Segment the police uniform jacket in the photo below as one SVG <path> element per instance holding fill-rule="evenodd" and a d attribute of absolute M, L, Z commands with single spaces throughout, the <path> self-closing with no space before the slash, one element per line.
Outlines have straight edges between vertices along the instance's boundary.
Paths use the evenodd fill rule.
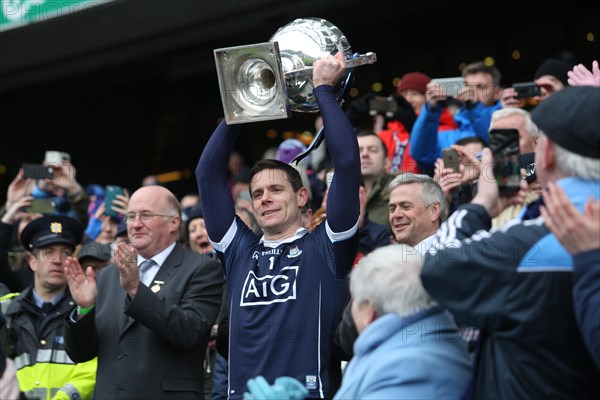
<path fill-rule="evenodd" d="M 0 298 L 0 303 L 7 323 L 1 329 L 3 349 L 10 358 L 14 358 L 19 385 L 26 398 L 47 399 L 89 399 L 95 385 L 96 363 L 95 358 L 83 363 L 75 364 L 66 352 L 64 342 L 64 318 L 76 305 L 67 291 L 62 299 L 45 316 L 36 305 L 32 296 L 32 286 L 20 294 L 14 293 Z"/>

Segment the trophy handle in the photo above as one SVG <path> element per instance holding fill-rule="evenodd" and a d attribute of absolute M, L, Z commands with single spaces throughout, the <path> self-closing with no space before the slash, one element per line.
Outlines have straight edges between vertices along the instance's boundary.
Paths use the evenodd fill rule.
<path fill-rule="evenodd" d="M 372 52 L 368 52 L 364 54 L 359 54 L 354 58 L 345 60 L 346 62 L 346 69 L 348 69 L 368 64 L 372 64 L 376 62 L 377 58 L 376 53 Z M 284 73 L 284 78 L 295 78 L 302 75 L 308 75 L 308 73 L 312 73 L 313 66 L 303 68 L 294 70 Z"/>
<path fill-rule="evenodd" d="M 372 52 L 368 52 L 365 54 L 359 54 L 354 58 L 347 60 L 346 61 L 346 68 L 352 68 L 368 64 L 372 64 L 376 62 L 377 58 L 376 53 Z"/>

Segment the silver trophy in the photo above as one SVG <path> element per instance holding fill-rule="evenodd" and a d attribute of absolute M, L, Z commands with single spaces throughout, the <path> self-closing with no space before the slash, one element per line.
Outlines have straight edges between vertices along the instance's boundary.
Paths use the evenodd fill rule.
<path fill-rule="evenodd" d="M 268 42 L 227 48 L 215 49 L 214 53 L 221 95 L 226 122 L 232 124 L 289 118 L 292 111 L 303 112 L 317 112 L 318 108 L 314 94 L 314 87 L 312 81 L 312 66 L 315 61 L 337 51 L 343 51 L 347 66 L 346 73 L 339 79 L 334 88 L 338 101 L 341 101 L 350 80 L 352 68 L 376 62 L 376 54 L 371 52 L 364 54 L 353 54 L 349 42 L 343 33 L 329 21 L 319 18 L 302 18 L 294 21 L 278 29 Z"/>

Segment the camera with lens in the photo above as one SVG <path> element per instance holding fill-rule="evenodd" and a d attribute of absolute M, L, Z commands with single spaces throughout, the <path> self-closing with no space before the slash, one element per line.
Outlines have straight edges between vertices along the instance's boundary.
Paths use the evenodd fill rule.
<path fill-rule="evenodd" d="M 539 86 L 533 82 L 524 82 L 520 83 L 516 83 L 512 86 L 515 90 L 516 94 L 515 98 L 519 99 L 535 97 L 541 95 L 540 86 Z"/>

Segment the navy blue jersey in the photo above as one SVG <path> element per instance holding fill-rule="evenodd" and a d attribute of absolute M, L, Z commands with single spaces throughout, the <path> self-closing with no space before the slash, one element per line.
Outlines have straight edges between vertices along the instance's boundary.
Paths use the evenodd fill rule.
<path fill-rule="evenodd" d="M 348 276 L 357 248 L 357 225 L 346 233 L 327 234 L 326 223 L 320 224 L 313 233 L 301 227 L 294 236 L 278 242 L 263 241 L 251 232 L 238 217 L 220 243 L 213 243 L 223 260 L 226 273 L 230 321 L 229 344 L 229 365 L 236 365 L 229 377 L 229 398 L 242 398 L 248 380 L 262 374 L 269 382 L 282 375 L 294 377 L 304 384 L 312 397 L 327 397 L 329 360 L 332 337 L 348 294 Z"/>
<path fill-rule="evenodd" d="M 207 230 L 226 271 L 230 331 L 229 358 L 229 398 L 242 398 L 248 380 L 262 374 L 271 384 L 277 376 L 290 376 L 296 378 L 310 390 L 310 397 L 328 397 L 328 375 L 330 350 L 333 343 L 332 337 L 348 292 L 347 276 L 357 251 L 359 208 L 360 161 L 357 141 L 352 126 L 338 103 L 331 85 L 319 85 L 315 92 L 325 127 L 324 134 L 336 172 L 329 188 L 327 204 L 327 219 L 312 234 L 302 227 L 292 236 L 275 243 L 263 241 L 252 233 L 235 214 L 234 204 L 227 182 L 228 161 L 241 128 L 239 124 L 229 126 L 223 121 L 211 136 L 196 167 L 196 171 Z"/>

